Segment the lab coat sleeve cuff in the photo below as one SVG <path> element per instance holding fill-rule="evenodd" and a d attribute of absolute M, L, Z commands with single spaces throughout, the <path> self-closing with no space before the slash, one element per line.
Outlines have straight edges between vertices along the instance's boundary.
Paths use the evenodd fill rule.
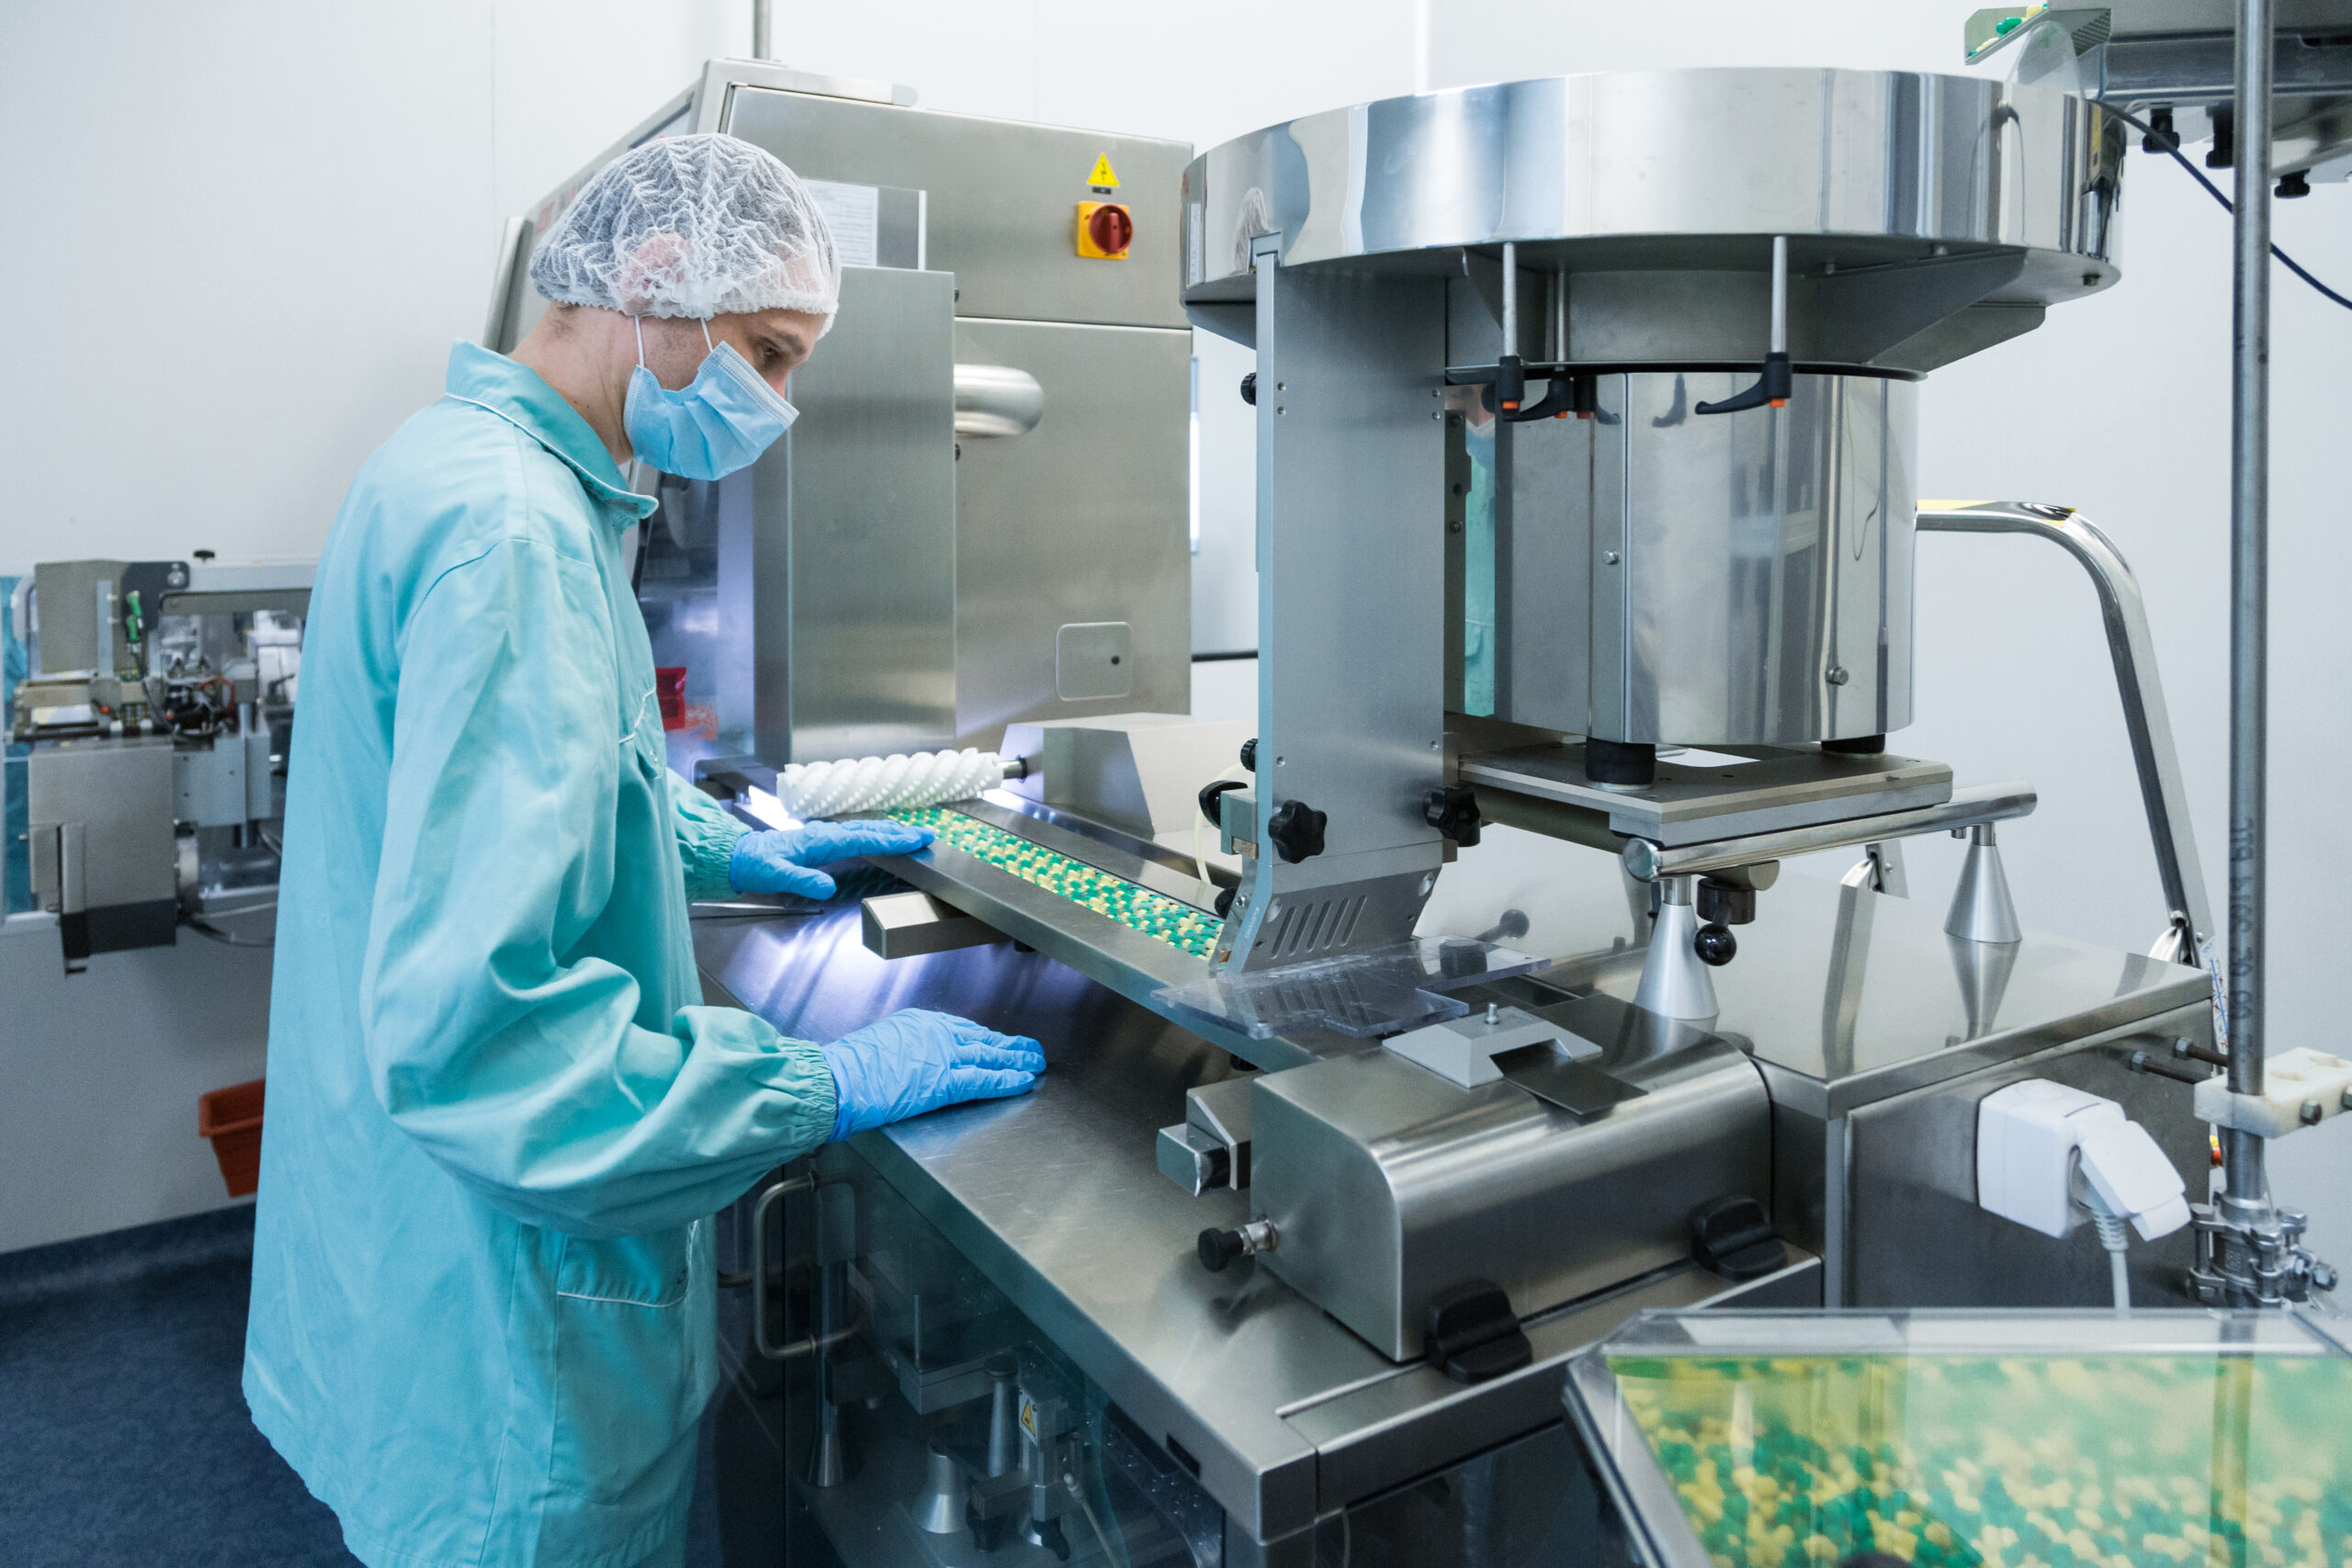
<path fill-rule="evenodd" d="M 794 1102 L 793 1141 L 798 1153 L 805 1153 L 833 1139 L 838 1116 L 837 1086 L 820 1044 L 786 1038 L 766 1086 Z"/>
<path fill-rule="evenodd" d="M 673 781 L 680 852 L 688 901 L 722 898 L 731 893 L 730 865 L 737 843 L 750 829 L 693 787 Z"/>

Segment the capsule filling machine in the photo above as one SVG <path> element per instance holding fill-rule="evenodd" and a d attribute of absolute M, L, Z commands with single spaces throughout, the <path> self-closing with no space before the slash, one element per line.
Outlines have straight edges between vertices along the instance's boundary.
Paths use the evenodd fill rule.
<path fill-rule="evenodd" d="M 1742 70 L 1565 77 L 1387 100 L 1279 125 L 1199 156 L 1136 231 L 1170 242 L 1184 310 L 1256 350 L 1261 660 L 1255 733 L 1237 768 L 1228 728 L 1204 726 L 1188 759 L 1167 715 L 1008 706 L 1007 750 L 1088 761 L 945 807 L 958 831 L 878 869 L 871 904 L 696 923 L 706 986 L 797 1035 L 824 1039 L 898 1005 L 936 1006 L 1040 1037 L 1053 1066 L 1031 1096 L 922 1118 L 821 1152 L 730 1214 L 741 1266 L 727 1310 L 740 1375 L 720 1422 L 723 1489 L 736 1532 L 853 1562 L 1426 1560 L 1593 1552 L 1601 1515 L 1561 1435 L 1559 1393 L 1568 1359 L 1648 1307 L 2088 1303 L 2105 1299 L 2098 1251 L 2018 1228 L 1976 1206 L 1974 1108 L 1992 1090 L 2038 1077 L 2112 1099 L 2190 1176 L 2207 1150 L 2185 1083 L 2213 1053 L 2206 909 L 2135 587 L 2104 536 L 2063 510 L 1993 503 L 1923 512 L 1915 499 L 1916 380 L 2111 282 L 2121 142 L 2097 108 L 2058 91 L 1892 73 Z M 2099 582 L 2167 904 L 2157 954 L 2121 953 L 2023 929 L 2007 894 L 1996 827 L 2033 808 L 2028 784 L 1956 784 L 1951 766 L 1885 750 L 1912 715 L 1915 536 L 1924 529 L 2037 534 L 2066 547 Z M 1901 897 L 1900 839 L 1945 829 L 1970 837 L 1969 872 L 1949 912 Z M 2190 1240 L 2179 1232 L 2131 1255 L 2142 1300 L 2180 1300 Z M 1200 784 L 1215 869 L 1143 807 Z M 1778 874 L 1783 858 L 1845 847 L 1863 859 L 1842 886 Z M 721 565 L 714 592 L 788 626 L 771 582 Z M 938 399 L 908 439 L 945 448 L 953 414 Z M 757 770 L 704 766 L 751 811 Z"/>

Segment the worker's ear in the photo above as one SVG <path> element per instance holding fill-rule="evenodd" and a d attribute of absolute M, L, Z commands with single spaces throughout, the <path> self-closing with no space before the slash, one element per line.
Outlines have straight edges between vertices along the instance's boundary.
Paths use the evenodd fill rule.
<path fill-rule="evenodd" d="M 691 253 L 689 242 L 675 233 L 662 233 L 646 240 L 630 257 L 616 281 L 616 290 L 625 314 L 642 315 L 659 292 L 674 296 Z"/>

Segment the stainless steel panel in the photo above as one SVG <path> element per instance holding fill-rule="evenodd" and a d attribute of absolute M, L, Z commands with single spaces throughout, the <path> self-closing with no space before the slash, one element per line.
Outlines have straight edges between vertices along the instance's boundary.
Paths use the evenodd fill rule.
<path fill-rule="evenodd" d="M 1540 271 L 1761 273 L 1769 265 L 1769 236 L 1792 235 L 1791 351 L 1801 363 L 1874 348 L 1892 364 L 1939 319 L 1989 302 L 2030 307 L 2081 296 L 2115 279 L 2109 259 L 2122 152 L 2096 107 L 2054 90 L 1950 76 L 1832 70 L 1740 69 L 1618 73 L 1483 85 L 1371 102 L 1270 127 L 1209 151 L 1185 172 L 1186 288 L 1200 301 L 1250 297 L 1249 251 L 1259 236 L 1277 234 L 1285 266 L 1385 257 L 1384 265 L 1424 271 L 1445 261 L 1427 252 L 1516 241 L 1520 265 Z M 1589 299 L 1583 322 L 1616 356 L 1652 359 L 1651 342 L 1690 355 L 1691 312 L 1660 312 L 1646 289 L 1630 312 L 1610 312 L 1628 332 L 1604 331 Z M 1733 333 L 1699 358 L 1749 360 L 1762 310 L 1724 318 Z M 1867 268 L 1911 264 L 1943 276 L 1890 279 Z M 1570 355 L 1577 357 L 1577 282 L 1570 276 Z M 1984 258 L 2013 263 L 1964 275 L 1954 265 Z M 1711 309 L 1729 280 L 1717 276 L 1699 305 Z"/>
<path fill-rule="evenodd" d="M 1915 388 L 1896 378 L 1798 376 L 1787 408 L 1698 417 L 1691 409 L 1745 388 L 1752 372 L 1694 372 L 1604 378 L 1614 392 L 1597 419 L 1540 421 L 1512 429 L 1508 561 L 1496 584 L 1510 663 L 1498 689 L 1496 717 L 1621 741 L 1704 745 L 1789 745 L 1889 733 L 1911 720 Z M 1577 649 L 1572 638 L 1589 578 L 1589 646 Z M 1604 495 L 1623 513 L 1595 510 Z"/>
<path fill-rule="evenodd" d="M 1491 716 L 1542 728 L 1583 735 L 1590 716 L 1592 620 L 1584 612 L 1592 600 L 1593 512 L 1602 495 L 1621 496 L 1622 484 L 1595 475 L 1596 454 L 1610 450 L 1609 431 L 1590 419 L 1498 424 L 1496 433 L 1495 559 L 1491 578 L 1498 645 Z"/>
<path fill-rule="evenodd" d="M 1272 268 L 1258 295 L 1259 718 L 1257 843 L 1270 848 L 1248 863 L 1216 962 L 1246 968 L 1392 943 L 1407 937 L 1441 862 L 1440 837 L 1420 815 L 1423 796 L 1442 783 L 1444 682 L 1442 516 L 1446 437 L 1437 358 L 1443 345 L 1444 289 L 1437 279 L 1376 278 Z M 1272 853 L 1269 824 L 1292 801 L 1326 815 L 1324 852 L 1294 864 Z M 1315 919 L 1313 929 L 1340 934 L 1307 952 L 1272 922 L 1337 899 L 1337 919 Z"/>
<path fill-rule="evenodd" d="M 928 196 L 928 266 L 956 275 L 962 316 L 1181 328 L 1177 191 L 1191 148 L 1182 143 L 739 86 L 729 95 L 721 129 L 767 149 L 808 178 L 922 188 Z M 1076 203 L 1096 197 L 1087 183 L 1097 157 L 1108 157 L 1121 183 L 1114 198 L 1130 207 L 1136 228 L 1127 260 L 1086 259 L 1075 254 Z"/>
<path fill-rule="evenodd" d="M 953 426 L 953 280 L 943 274 L 851 267 L 843 271 L 842 310 L 823 344 L 794 376 L 791 392 L 801 415 L 786 436 L 753 467 L 749 544 L 755 594 L 756 751 L 771 764 L 944 748 L 956 736 L 956 476 Z"/>
<path fill-rule="evenodd" d="M 1420 1355 L 1425 1307 L 1437 1292 L 1476 1279 L 1500 1284 L 1522 1316 L 1688 1258 L 1690 1213 L 1703 1201 L 1733 1193 L 1769 1198 L 1769 1111 L 1763 1085 L 1747 1060 L 1721 1042 L 1703 1041 L 1654 1057 L 1614 1041 L 1600 1065 L 1644 1093 L 1583 1122 L 1507 1081 L 1465 1088 L 1383 1048 L 1262 1077 L 1252 1102 L 1251 1211 L 1272 1223 L 1281 1241 L 1261 1263 L 1396 1360 Z"/>
<path fill-rule="evenodd" d="M 83 909 L 173 900 L 176 892 L 174 750 L 169 739 L 147 740 L 80 740 L 37 747 L 28 761 L 28 822 L 37 842 L 44 829 L 63 826 L 67 846 L 66 882 L 78 865 Z M 79 854 L 73 852 L 72 840 L 78 836 Z"/>
<path fill-rule="evenodd" d="M 1056 690 L 1060 701 L 1069 703 L 1127 697 L 1133 687 L 1133 638 L 1131 626 L 1124 621 L 1069 624 L 1058 627 L 1056 634 Z"/>
<path fill-rule="evenodd" d="M 794 1037 L 831 1039 L 899 1006 L 937 1007 L 1041 1039 L 1050 1067 L 1029 1096 L 946 1110 L 864 1135 L 823 1158 L 868 1164 L 1117 1404 L 1148 1438 L 1182 1449 L 1245 1540 L 1271 1541 L 1310 1528 L 1316 1519 L 1554 1421 L 1565 1359 L 1645 1307 L 1690 1304 L 1740 1289 L 1688 1266 L 1531 1322 L 1532 1366 L 1467 1389 L 1424 1365 L 1397 1366 L 1266 1271 L 1246 1265 L 1213 1276 L 1198 1266 L 1193 1239 L 1204 1224 L 1236 1225 L 1248 1216 L 1244 1196 L 1218 1189 L 1194 1200 L 1166 1180 L 1155 1166 L 1155 1130 L 1184 1117 L 1186 1089 L 1231 1077 L 1226 1055 L 1039 954 L 993 946 L 885 964 L 860 946 L 854 910 L 845 906 L 807 921 L 698 921 L 695 932 L 698 963 L 717 986 Z M 1755 1284 L 1768 1302 L 1806 1293 L 1815 1265 L 1800 1256 L 1788 1274 Z"/>
<path fill-rule="evenodd" d="M 131 666 L 119 619 L 119 584 L 129 562 L 95 559 L 40 563 L 34 568 L 34 588 L 41 674 L 89 671 L 109 675 Z"/>
<path fill-rule="evenodd" d="M 2060 1082 L 2119 1102 L 2131 1118 L 2149 1132 L 2190 1184 L 2191 1201 L 2202 1198 L 2209 1164 L 2209 1129 L 2194 1115 L 2189 1085 L 2159 1074 L 2134 1071 L 2127 1065 L 2133 1049 L 2148 1049 L 2168 1062 L 2171 1032 L 2098 1044 L 2079 1044 L 1995 1066 L 1857 1110 L 1848 1120 L 1851 1166 L 1847 1256 L 1868 1266 L 1852 1268 L 1845 1297 L 1853 1306 L 2105 1306 L 2112 1300 L 2108 1258 L 2090 1224 L 2067 1237 L 2052 1237 L 1978 1208 L 1975 1166 L 1977 1105 L 1986 1094 L 2029 1077 Z M 2193 1305 L 2186 1288 L 2194 1233 L 2185 1228 L 2151 1244 L 2133 1235 L 2129 1258 L 2134 1306 Z"/>
<path fill-rule="evenodd" d="M 956 358 L 1023 371 L 1042 388 L 1042 417 L 1025 434 L 962 441 L 956 468 L 957 744 L 993 747 L 1007 723 L 1137 710 L 1181 714 L 1190 709 L 1191 643 L 1187 502 L 1190 333 L 1185 332 L 961 319 L 956 324 Z M 1127 674 L 1124 691 L 1108 680 L 1062 688 L 1057 662 L 1061 628 L 1089 623 L 1125 623 L 1133 643 L 1121 667 L 1101 662 L 1095 675 Z"/>

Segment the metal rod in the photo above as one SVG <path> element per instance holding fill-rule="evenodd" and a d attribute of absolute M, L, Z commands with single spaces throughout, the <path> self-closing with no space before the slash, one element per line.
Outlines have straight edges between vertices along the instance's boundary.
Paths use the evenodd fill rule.
<path fill-rule="evenodd" d="M 2195 967 L 2203 967 L 2202 942 L 2216 935 L 2143 597 L 2135 574 L 2106 534 L 2068 507 L 1994 504 L 1946 511 L 1921 510 L 1916 525 L 1922 532 L 2025 535 L 2043 538 L 2066 550 L 2087 571 L 2099 599 L 2115 675 L 2166 906 L 2188 916 L 2196 938 L 2176 961 Z"/>
<path fill-rule="evenodd" d="M 2265 813 L 2267 788 L 2267 619 L 2268 384 L 2273 28 L 2272 0 L 2238 0 L 2236 55 L 2233 308 L 2232 367 L 2231 708 L 2229 880 L 2229 1088 L 2237 1094 L 2260 1095 L 2264 1089 L 2264 1015 Z M 2233 1206 L 2267 1206 L 2263 1143 L 2252 1134 L 2224 1130 L 2222 1140 L 2227 1187 Z"/>
<path fill-rule="evenodd" d="M 1502 248 L 1502 355 L 1518 354 L 1519 312 L 1515 243 L 1504 242 Z"/>
<path fill-rule="evenodd" d="M 1956 789 L 1947 802 L 1937 805 L 1731 839 L 1668 847 L 1640 838 L 1628 839 L 1621 854 L 1628 872 L 1641 880 L 1680 874 L 1698 874 L 1808 853 L 2030 815 L 2038 801 L 2036 791 L 2023 780 Z"/>
<path fill-rule="evenodd" d="M 771 59 L 772 29 L 772 0 L 753 0 L 752 12 L 752 54 L 753 59 L 764 61 Z"/>
<path fill-rule="evenodd" d="M 1775 235 L 1772 243 L 1772 258 L 1770 351 L 1784 355 L 1787 351 L 1788 242 L 1786 235 Z"/>

